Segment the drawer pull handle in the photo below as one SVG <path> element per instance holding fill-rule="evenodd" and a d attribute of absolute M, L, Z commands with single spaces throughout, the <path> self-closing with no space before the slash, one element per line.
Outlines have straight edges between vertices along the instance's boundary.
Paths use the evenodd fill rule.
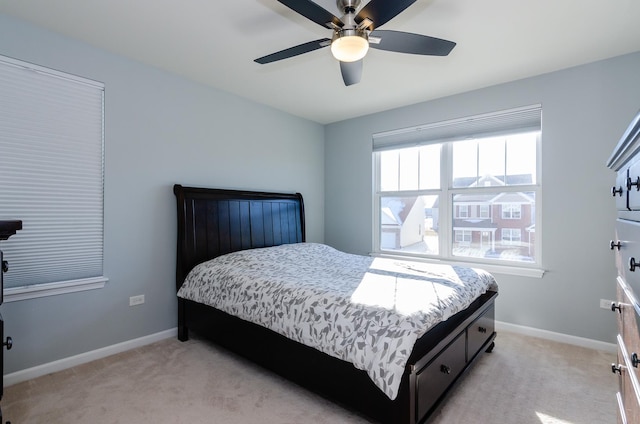
<path fill-rule="evenodd" d="M 451 372 L 451 368 L 449 366 L 442 364 L 440 368 L 440 371 L 445 374 L 450 374 Z"/>
<path fill-rule="evenodd" d="M 478 327 L 478 331 L 481 333 L 487 333 L 487 328 L 483 327 L 479 326 L 481 327 Z"/>
<path fill-rule="evenodd" d="M 638 366 L 640 363 L 640 358 L 639 358 L 637 353 L 634 352 L 631 357 L 631 360 L 633 367 L 638 368 Z"/>
<path fill-rule="evenodd" d="M 639 191 L 640 191 L 640 176 L 638 176 L 636 181 L 634 183 L 631 178 L 632 177 L 628 177 L 627 180 L 627 188 L 630 192 L 632 186 L 636 185 L 636 190 Z"/>
<path fill-rule="evenodd" d="M 621 241 L 614 242 L 612 239 L 610 242 L 610 249 L 613 250 L 615 249 L 616 247 L 619 251 L 621 247 L 622 246 Z"/>
<path fill-rule="evenodd" d="M 629 260 L 629 269 L 631 272 L 635 272 L 636 267 L 640 267 L 640 263 L 636 262 L 635 258 L 633 257 L 632 256 Z"/>
<path fill-rule="evenodd" d="M 622 374 L 622 370 L 623 366 L 620 364 L 611 363 L 611 370 L 613 374 L 617 373 L 620 375 Z"/>
<path fill-rule="evenodd" d="M 622 307 L 620 303 L 612 302 L 611 305 L 611 309 L 614 313 L 616 310 L 620 313 L 622 313 Z"/>
<path fill-rule="evenodd" d="M 617 192 L 622 198 L 623 190 L 622 186 L 621 186 L 617 188 L 614 185 L 612 188 L 612 193 L 613 197 L 615 197 Z"/>
<path fill-rule="evenodd" d="M 11 350 L 12 346 L 13 346 L 13 342 L 11 337 L 6 337 L 6 341 L 1 344 L 3 345 L 4 347 L 5 345 L 7 350 Z"/>

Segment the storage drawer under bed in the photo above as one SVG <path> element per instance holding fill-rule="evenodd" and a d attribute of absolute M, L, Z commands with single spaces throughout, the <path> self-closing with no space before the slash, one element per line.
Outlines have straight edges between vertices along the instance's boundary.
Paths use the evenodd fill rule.
<path fill-rule="evenodd" d="M 494 321 L 495 309 L 493 304 L 482 312 L 480 316 L 465 326 L 461 327 L 457 336 L 445 347 L 423 368 L 417 372 L 415 383 L 416 406 L 417 422 L 421 422 L 422 417 L 430 413 L 439 402 L 440 398 L 448 391 L 477 355 L 488 346 L 489 342 L 495 337 L 495 325 Z"/>
<path fill-rule="evenodd" d="M 467 362 L 471 361 L 487 341 L 493 335 L 495 328 L 495 323 L 494 319 L 495 313 L 495 308 L 492 306 L 481 316 L 467 328 Z"/>
<path fill-rule="evenodd" d="M 423 370 L 418 373 L 416 384 L 418 405 L 417 403 L 418 418 L 424 416 L 432 407 L 455 380 L 465 367 L 466 363 L 466 340 L 465 333 L 463 332 L 449 345 L 428 365 Z"/>

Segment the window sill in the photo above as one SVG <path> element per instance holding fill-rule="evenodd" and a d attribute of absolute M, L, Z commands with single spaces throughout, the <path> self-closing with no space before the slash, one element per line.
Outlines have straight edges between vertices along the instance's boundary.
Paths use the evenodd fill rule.
<path fill-rule="evenodd" d="M 27 286 L 8 288 L 4 289 L 4 302 L 11 302 L 63 294 L 103 288 L 108 280 L 108 278 L 102 276 L 90 278 L 68 281 L 52 283 L 38 284 Z"/>
<path fill-rule="evenodd" d="M 431 263 L 462 266 L 483 269 L 491 273 L 528 277 L 533 278 L 542 278 L 545 272 L 544 269 L 528 267 L 522 267 L 510 265 L 506 265 L 482 263 L 464 262 L 440 260 L 411 256 L 395 255 L 383 253 L 371 253 L 371 256 L 385 258 Z"/>

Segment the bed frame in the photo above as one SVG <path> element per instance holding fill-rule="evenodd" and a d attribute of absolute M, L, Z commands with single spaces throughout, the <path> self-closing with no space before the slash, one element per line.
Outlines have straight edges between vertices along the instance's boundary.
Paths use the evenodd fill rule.
<path fill-rule="evenodd" d="M 488 292 L 476 300 L 469 307 L 434 327 L 416 342 L 403 376 L 398 396 L 392 401 L 371 381 L 365 372 L 357 369 L 351 364 L 286 338 L 272 331 L 232 316 L 208 306 L 178 298 L 178 339 L 186 341 L 190 331 L 215 342 L 329 399 L 380 423 L 391 424 L 423 424 L 436 415 L 443 402 L 460 380 L 485 351 L 490 352 L 494 346 L 494 302 L 497 292 Z M 195 265 L 218 256 L 235 251 L 305 241 L 304 207 L 302 195 L 185 187 L 177 184 L 173 188 L 177 199 L 178 238 L 177 246 L 176 289 L 180 288 L 187 274 Z"/>

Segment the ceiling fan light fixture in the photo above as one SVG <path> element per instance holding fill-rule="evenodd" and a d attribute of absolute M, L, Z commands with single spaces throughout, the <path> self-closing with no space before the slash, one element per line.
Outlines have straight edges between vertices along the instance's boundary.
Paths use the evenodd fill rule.
<path fill-rule="evenodd" d="M 369 47 L 368 39 L 366 31 L 352 30 L 345 30 L 335 33 L 331 45 L 331 52 L 336 59 L 342 62 L 354 62 L 360 60 L 367 54 Z"/>

